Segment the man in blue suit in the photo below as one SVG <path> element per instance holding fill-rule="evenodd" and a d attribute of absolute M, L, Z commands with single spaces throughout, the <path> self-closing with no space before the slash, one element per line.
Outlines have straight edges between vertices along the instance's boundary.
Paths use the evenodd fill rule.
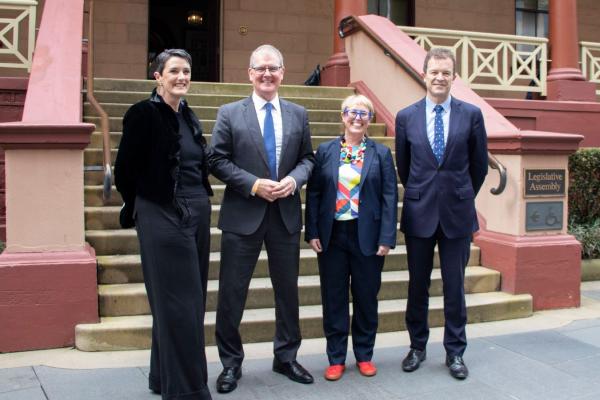
<path fill-rule="evenodd" d="M 464 290 L 464 272 L 469 258 L 472 233 L 479 230 L 474 200 L 487 175 L 487 140 L 483 117 L 479 108 L 450 96 L 450 91 L 455 75 L 455 58 L 450 50 L 435 47 L 427 53 L 422 74 L 428 91 L 425 98 L 399 112 L 396 117 L 396 157 L 398 173 L 404 189 L 401 229 L 405 235 L 410 279 L 406 315 L 406 324 L 411 340 L 411 348 L 402 365 L 404 371 L 413 372 L 426 357 L 426 345 L 429 337 L 428 316 L 429 291 L 435 246 L 438 246 L 443 284 L 445 325 L 444 338 L 447 365 L 452 376 L 457 379 L 465 379 L 469 373 L 462 357 L 467 344 L 465 329 L 467 318 Z"/>

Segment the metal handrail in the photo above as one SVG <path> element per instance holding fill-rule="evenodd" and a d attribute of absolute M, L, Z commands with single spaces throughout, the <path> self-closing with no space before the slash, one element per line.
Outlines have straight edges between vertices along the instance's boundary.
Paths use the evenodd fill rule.
<path fill-rule="evenodd" d="M 504 190 L 506 186 L 507 180 L 507 176 L 506 169 L 502 163 L 493 155 L 488 151 L 488 163 L 489 167 L 498 171 L 499 175 L 499 183 L 497 187 L 489 190 L 493 195 L 497 195 L 501 194 Z"/>
<path fill-rule="evenodd" d="M 376 43 L 381 47 L 385 55 L 389 57 L 393 60 L 411 76 L 422 86 L 426 86 L 419 73 L 404 63 L 404 62 L 400 55 L 387 46 L 384 42 L 380 40 L 370 32 L 367 26 L 365 26 L 353 16 L 348 16 L 340 21 L 338 29 L 338 34 L 340 38 L 344 38 L 350 34 L 360 29 Z M 501 194 L 505 189 L 507 181 L 507 171 L 505 166 L 494 156 L 488 151 L 488 164 L 492 169 L 496 169 L 499 173 L 500 177 L 500 181 L 497 187 L 490 190 L 492 194 L 497 195 Z"/>
<path fill-rule="evenodd" d="M 94 95 L 94 80 L 93 67 L 94 63 L 93 28 L 93 22 L 94 0 L 90 0 L 89 5 L 88 53 L 87 68 L 87 91 L 86 95 L 87 99 L 100 117 L 103 143 L 103 166 L 104 170 L 103 187 L 103 202 L 105 203 L 111 198 L 112 182 L 111 155 L 111 149 L 109 129 L 109 119 L 107 114 L 97 101 Z"/>

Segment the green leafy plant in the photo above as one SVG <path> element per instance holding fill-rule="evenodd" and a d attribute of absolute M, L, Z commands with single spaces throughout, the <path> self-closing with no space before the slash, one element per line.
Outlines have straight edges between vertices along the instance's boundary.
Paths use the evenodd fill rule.
<path fill-rule="evenodd" d="M 575 236 L 582 246 L 582 258 L 585 259 L 600 258 L 600 219 L 599 219 L 591 223 L 576 224 L 572 223 L 569 224 L 569 233 Z"/>
<path fill-rule="evenodd" d="M 600 219 L 600 148 L 584 148 L 571 155 L 569 159 L 569 215 L 574 224 L 590 224 Z"/>

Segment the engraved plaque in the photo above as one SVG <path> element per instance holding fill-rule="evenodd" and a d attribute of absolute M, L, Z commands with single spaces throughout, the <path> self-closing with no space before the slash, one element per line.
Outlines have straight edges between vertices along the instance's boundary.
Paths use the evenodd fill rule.
<path fill-rule="evenodd" d="M 565 188 L 566 170 L 562 169 L 524 169 L 524 185 L 525 197 L 544 196 L 565 196 Z"/>
<path fill-rule="evenodd" d="M 552 202 L 526 202 L 526 231 L 553 230 L 561 230 L 563 226 L 563 201 L 556 201 Z"/>

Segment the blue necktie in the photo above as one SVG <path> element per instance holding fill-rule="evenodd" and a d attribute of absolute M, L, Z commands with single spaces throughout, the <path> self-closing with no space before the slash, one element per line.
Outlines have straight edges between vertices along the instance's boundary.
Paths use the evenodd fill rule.
<path fill-rule="evenodd" d="M 276 156 L 276 149 L 275 132 L 273 118 L 271 112 L 273 105 L 268 102 L 265 105 L 265 110 L 266 110 L 264 122 L 263 132 L 263 136 L 271 177 L 272 180 L 277 181 Z"/>
<path fill-rule="evenodd" d="M 436 113 L 434 125 L 434 133 L 433 152 L 439 164 L 441 164 L 445 148 L 444 133 L 444 125 L 442 115 L 444 110 L 442 106 L 438 104 L 434 108 L 435 113 Z"/>

